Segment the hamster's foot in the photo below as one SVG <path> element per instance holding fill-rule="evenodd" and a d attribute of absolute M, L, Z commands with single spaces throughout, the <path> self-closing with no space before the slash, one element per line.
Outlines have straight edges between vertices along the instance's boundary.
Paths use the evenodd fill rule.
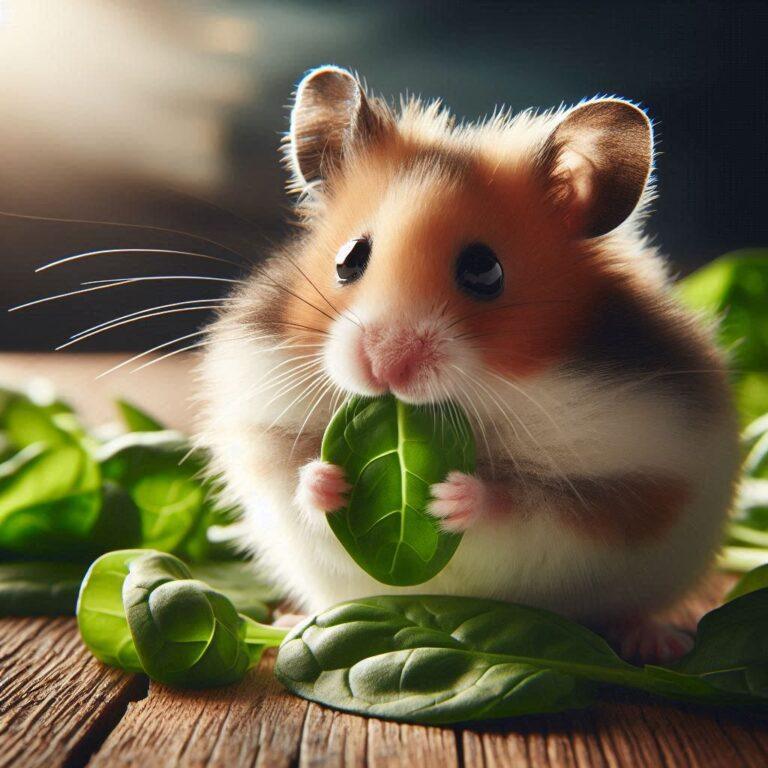
<path fill-rule="evenodd" d="M 647 617 L 618 622 L 608 628 L 606 633 L 624 659 L 637 663 L 670 663 L 682 657 L 693 647 L 694 641 L 691 635 L 664 622 Z"/>
<path fill-rule="evenodd" d="M 485 483 L 477 477 L 457 471 L 451 471 L 443 483 L 433 484 L 430 489 L 432 499 L 429 503 L 427 509 L 429 513 L 440 519 L 443 529 L 453 532 L 461 532 L 466 530 L 474 524 L 485 514 L 488 503 L 488 490 Z"/>
<path fill-rule="evenodd" d="M 300 469 L 297 496 L 299 504 L 305 509 L 312 511 L 320 511 L 326 513 L 340 509 L 346 505 L 346 495 L 351 486 L 346 481 L 343 469 L 337 465 L 317 460 L 307 464 Z"/>

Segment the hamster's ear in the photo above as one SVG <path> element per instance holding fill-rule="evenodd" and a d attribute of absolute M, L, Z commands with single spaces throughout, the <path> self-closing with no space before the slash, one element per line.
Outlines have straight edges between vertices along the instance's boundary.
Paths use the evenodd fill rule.
<path fill-rule="evenodd" d="M 288 160 L 294 179 L 294 186 L 301 189 L 322 181 L 328 173 L 340 165 L 344 154 L 356 142 L 366 140 L 375 130 L 377 120 L 358 81 L 349 71 L 333 66 L 324 66 L 311 71 L 303 78 L 298 87 L 291 115 Z"/>
<path fill-rule="evenodd" d="M 605 234 L 619 226 L 635 209 L 647 184 L 652 167 L 653 153 L 652 127 L 650 121 L 642 110 L 628 102 L 617 99 L 601 99 L 582 104 L 569 111 L 546 141 L 541 156 L 542 167 L 552 200 L 565 219 L 574 235 L 581 237 L 594 237 Z"/>

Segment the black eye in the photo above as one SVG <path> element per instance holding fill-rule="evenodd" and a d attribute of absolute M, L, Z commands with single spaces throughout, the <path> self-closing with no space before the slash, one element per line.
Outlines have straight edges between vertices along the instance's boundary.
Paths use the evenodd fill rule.
<path fill-rule="evenodd" d="M 461 289 L 478 300 L 488 300 L 496 298 L 502 292 L 504 280 L 503 270 L 499 261 L 494 253 L 487 245 L 480 243 L 474 243 L 463 248 L 459 255 L 456 267 L 456 282 Z"/>
<path fill-rule="evenodd" d="M 360 278 L 367 267 L 371 251 L 371 243 L 369 238 L 365 237 L 351 240 L 344 244 L 336 254 L 336 269 L 339 281 L 343 283 L 350 283 Z"/>

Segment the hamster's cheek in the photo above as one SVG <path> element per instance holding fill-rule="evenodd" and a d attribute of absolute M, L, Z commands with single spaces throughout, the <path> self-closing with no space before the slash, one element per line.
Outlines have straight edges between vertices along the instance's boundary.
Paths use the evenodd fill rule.
<path fill-rule="evenodd" d="M 386 387 L 383 387 L 374 380 L 369 361 L 363 350 L 363 335 L 360 325 L 345 317 L 333 322 L 329 329 L 329 336 L 324 353 L 324 362 L 326 370 L 330 377 L 341 389 L 352 393 L 370 396 L 380 395 L 386 392 Z"/>

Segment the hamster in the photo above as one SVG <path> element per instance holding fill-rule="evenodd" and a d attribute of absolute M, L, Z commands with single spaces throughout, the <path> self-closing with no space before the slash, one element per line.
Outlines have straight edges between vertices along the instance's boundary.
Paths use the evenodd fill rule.
<path fill-rule="evenodd" d="M 706 327 L 678 304 L 661 258 L 640 229 L 652 193 L 653 131 L 646 113 L 625 99 L 599 98 L 545 114 L 500 112 L 478 124 L 458 124 L 440 104 L 406 100 L 397 109 L 367 94 L 354 74 L 326 65 L 308 73 L 297 88 L 284 151 L 301 232 L 252 273 L 211 326 L 200 372 L 202 435 L 230 497 L 243 505 L 243 542 L 304 609 L 315 611 L 352 597 L 395 592 L 440 593 L 496 598 L 546 608 L 602 629 L 624 656 L 666 661 L 686 652 L 691 639 L 653 616 L 690 588 L 714 560 L 733 495 L 739 460 L 737 426 L 724 364 Z M 376 582 L 355 563 L 333 535 L 324 514 L 341 507 L 349 488 L 342 468 L 319 461 L 321 438 L 335 406 L 348 394 L 377 395 L 388 392 L 414 405 L 450 400 L 462 406 L 473 425 L 479 457 L 475 474 L 453 473 L 431 489 L 430 511 L 445 529 L 465 533 L 456 553 L 441 574 L 414 588 L 393 588 Z"/>

